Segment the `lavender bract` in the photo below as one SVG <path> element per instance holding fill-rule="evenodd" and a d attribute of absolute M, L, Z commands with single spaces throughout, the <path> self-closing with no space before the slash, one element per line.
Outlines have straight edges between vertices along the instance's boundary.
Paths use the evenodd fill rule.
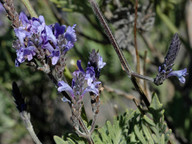
<path fill-rule="evenodd" d="M 17 42 L 12 46 L 16 49 L 17 57 L 15 61 L 17 67 L 19 64 L 25 62 L 27 59 L 27 61 L 31 61 L 34 57 L 40 60 L 41 61 L 45 59 L 45 57 L 49 58 L 52 62 L 52 65 L 56 65 L 59 61 L 60 57 L 65 55 L 67 51 L 73 47 L 75 42 L 77 41 L 76 37 L 75 30 L 74 31 L 76 25 L 70 26 L 66 28 L 65 24 L 61 26 L 57 23 L 53 25 L 47 25 L 46 26 L 45 21 L 43 16 L 39 16 L 38 18 L 27 19 L 29 18 L 22 12 L 21 11 L 19 18 L 22 24 L 20 27 L 14 29 L 17 38 L 18 38 Z M 42 54 L 43 51 L 43 56 Z"/>

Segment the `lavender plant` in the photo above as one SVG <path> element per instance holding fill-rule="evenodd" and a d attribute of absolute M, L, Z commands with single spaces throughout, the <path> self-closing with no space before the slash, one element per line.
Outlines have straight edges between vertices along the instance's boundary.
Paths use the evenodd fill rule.
<path fill-rule="evenodd" d="M 141 101 L 134 97 L 133 100 L 137 106 L 137 110 L 132 110 L 128 111 L 123 115 L 115 118 L 113 125 L 109 122 L 102 128 L 95 129 L 97 117 L 99 111 L 100 101 L 101 83 L 99 80 L 101 70 L 106 64 L 98 51 L 92 50 L 86 68 L 83 68 L 81 64 L 81 60 L 77 60 L 77 70 L 72 73 L 72 77 L 71 84 L 68 83 L 64 74 L 64 70 L 66 69 L 67 54 L 74 46 L 77 40 L 76 31 L 76 23 L 72 26 L 61 25 L 57 23 L 50 25 L 46 25 L 45 21 L 43 16 L 29 18 L 25 13 L 22 12 L 18 15 L 14 8 L 13 1 L 11 0 L 1 0 L 2 3 L 12 23 L 16 37 L 16 39 L 13 43 L 13 47 L 16 51 L 15 67 L 18 67 L 22 64 L 26 64 L 33 68 L 44 72 L 56 86 L 58 92 L 63 96 L 62 101 L 69 104 L 72 114 L 71 119 L 75 132 L 79 136 L 78 139 L 74 133 L 62 139 L 54 135 L 54 139 L 57 144 L 62 143 L 111 143 L 171 143 L 170 137 L 171 131 L 165 116 L 163 108 L 156 95 L 154 94 L 151 101 L 150 101 L 138 80 L 135 78 L 139 78 L 150 81 L 155 84 L 158 85 L 162 84 L 166 79 L 172 76 L 178 77 L 181 83 L 185 83 L 185 77 L 187 74 L 187 69 L 176 71 L 172 70 L 173 65 L 180 48 L 180 43 L 178 34 L 174 35 L 166 56 L 163 63 L 159 68 L 156 78 L 153 78 L 141 75 L 133 71 L 120 48 L 109 27 L 98 6 L 94 0 L 89 0 L 90 5 L 98 18 L 115 50 L 119 58 L 123 68 L 141 97 Z M 16 83 L 13 83 L 12 88 L 15 102 L 27 129 L 33 139 L 37 143 L 41 143 L 34 131 L 30 119 L 29 113 L 26 108 L 26 104 L 22 97 L 18 87 Z M 88 124 L 82 117 L 84 106 L 83 100 L 87 94 L 90 95 L 93 118 Z M 33 11 L 33 16 L 37 15 Z M 31 15 L 30 9 L 33 7 L 30 7 L 29 11 Z"/>

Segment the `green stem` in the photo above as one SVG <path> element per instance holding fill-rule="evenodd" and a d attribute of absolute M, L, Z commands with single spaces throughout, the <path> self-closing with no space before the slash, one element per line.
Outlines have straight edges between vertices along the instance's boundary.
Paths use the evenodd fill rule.
<path fill-rule="evenodd" d="M 172 33 L 177 33 L 178 31 L 178 30 L 175 26 L 170 20 L 161 10 L 159 6 L 157 6 L 156 9 L 157 14 L 160 18 L 167 26 Z"/>
<path fill-rule="evenodd" d="M 38 17 L 36 13 L 30 3 L 29 0 L 21 0 L 23 4 L 24 4 L 28 11 L 31 16 L 32 17 L 36 17 L 37 18 Z"/>
<path fill-rule="evenodd" d="M 83 121 L 81 117 L 79 117 L 79 123 L 86 134 L 87 135 L 87 139 L 89 144 L 94 144 L 94 142 L 91 136 L 91 134 L 88 130 Z"/>

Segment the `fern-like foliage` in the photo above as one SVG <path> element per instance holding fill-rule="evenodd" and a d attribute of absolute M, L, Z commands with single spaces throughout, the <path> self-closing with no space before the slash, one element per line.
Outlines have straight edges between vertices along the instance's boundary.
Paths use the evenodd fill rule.
<path fill-rule="evenodd" d="M 168 143 L 170 134 L 171 134 L 171 130 L 169 129 L 168 128 L 164 120 L 164 111 L 162 105 L 159 101 L 157 96 L 155 95 L 154 95 L 150 106 L 148 110 L 144 111 L 140 109 L 134 110 L 128 110 L 122 115 L 116 118 L 114 118 L 113 125 L 111 122 L 107 121 L 105 125 L 101 128 L 96 129 L 92 136 L 93 140 L 95 144 L 125 144 L 129 143 L 130 144 L 164 144 Z M 84 140 L 78 137 L 74 134 L 69 134 L 71 135 L 64 136 L 64 140 L 56 136 L 54 138 L 56 144 L 85 144 L 87 140 Z"/>

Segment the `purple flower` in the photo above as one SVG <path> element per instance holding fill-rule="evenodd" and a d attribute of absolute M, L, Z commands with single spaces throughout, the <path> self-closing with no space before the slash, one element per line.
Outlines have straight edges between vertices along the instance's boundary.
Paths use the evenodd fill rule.
<path fill-rule="evenodd" d="M 76 40 L 76 36 L 75 31 L 74 29 L 76 25 L 67 27 L 64 25 L 61 26 L 57 23 L 53 25 L 49 25 L 49 26 L 45 24 L 45 21 L 43 16 L 39 16 L 38 18 L 34 18 L 28 19 L 28 17 L 24 14 L 26 13 L 21 12 L 19 16 L 19 18 L 21 22 L 22 23 L 20 27 L 14 29 L 16 37 L 18 38 L 20 47 L 13 45 L 13 47 L 17 47 L 17 56 L 16 65 L 19 66 L 18 62 L 21 63 L 25 61 L 26 60 L 30 61 L 31 60 L 37 55 L 36 59 L 37 58 L 44 58 L 45 56 L 50 59 L 51 59 L 52 63 L 52 65 L 56 65 L 59 61 L 60 57 L 65 55 L 67 51 L 73 47 Z M 44 50 L 44 56 L 41 56 L 41 55 Z M 31 50 L 32 46 L 34 48 Z M 39 49 L 44 49 L 43 51 Z"/>
<path fill-rule="evenodd" d="M 33 59 L 33 55 L 34 57 L 36 53 L 35 52 L 35 47 L 31 46 L 30 46 L 26 48 L 21 48 L 18 50 L 17 51 L 17 60 L 19 63 L 23 63 L 27 58 L 29 62 L 30 61 Z"/>
<path fill-rule="evenodd" d="M 97 63 L 98 69 L 102 69 L 106 64 L 107 63 L 103 62 L 103 59 L 99 54 L 98 52 L 97 57 L 98 55 L 98 59 Z"/>
<path fill-rule="evenodd" d="M 67 41 L 71 41 L 73 44 L 76 40 L 77 42 L 75 31 L 74 29 L 76 25 L 75 23 L 72 27 L 70 26 L 68 26 L 66 31 L 64 35 Z"/>
<path fill-rule="evenodd" d="M 77 41 L 75 31 L 74 29 L 76 25 L 75 23 L 72 27 L 70 26 L 68 26 L 66 32 L 65 31 L 64 36 L 67 41 L 65 47 L 66 48 L 65 51 L 66 52 L 71 49 L 74 45 L 75 42 Z"/>
<path fill-rule="evenodd" d="M 51 55 L 52 59 L 52 65 L 55 65 L 58 61 L 60 57 L 60 53 L 59 49 L 54 49 L 56 50 L 53 50 Z"/>
<path fill-rule="evenodd" d="M 96 95 L 100 94 L 99 93 L 99 84 L 102 82 L 97 81 L 95 77 L 94 67 L 88 67 L 86 70 L 86 72 L 84 71 L 81 65 L 81 61 L 79 59 L 77 62 L 77 65 L 79 69 L 74 72 L 73 71 L 73 75 L 72 86 L 71 87 L 66 83 L 64 81 L 60 81 L 58 84 L 58 91 L 60 92 L 65 91 L 69 92 L 73 100 L 74 99 L 82 99 L 86 92 L 92 92 Z"/>
<path fill-rule="evenodd" d="M 73 89 L 68 85 L 68 84 L 63 81 L 59 81 L 58 86 L 58 90 L 59 92 L 66 91 L 70 93 L 73 99 L 74 97 Z"/>
<path fill-rule="evenodd" d="M 88 86 L 90 86 L 95 79 L 95 74 L 94 67 L 87 67 L 86 72 L 86 77 L 85 78 L 87 81 Z"/>
<path fill-rule="evenodd" d="M 56 37 L 57 39 L 59 35 L 64 34 L 66 27 L 65 25 L 60 26 L 57 22 L 54 26 L 54 34 Z"/>
<path fill-rule="evenodd" d="M 186 82 L 184 75 L 185 77 L 188 73 L 187 72 L 187 68 L 181 70 L 175 71 L 170 72 L 167 76 L 167 78 L 173 76 L 179 77 L 178 78 L 181 83 L 185 83 L 185 80 Z"/>

